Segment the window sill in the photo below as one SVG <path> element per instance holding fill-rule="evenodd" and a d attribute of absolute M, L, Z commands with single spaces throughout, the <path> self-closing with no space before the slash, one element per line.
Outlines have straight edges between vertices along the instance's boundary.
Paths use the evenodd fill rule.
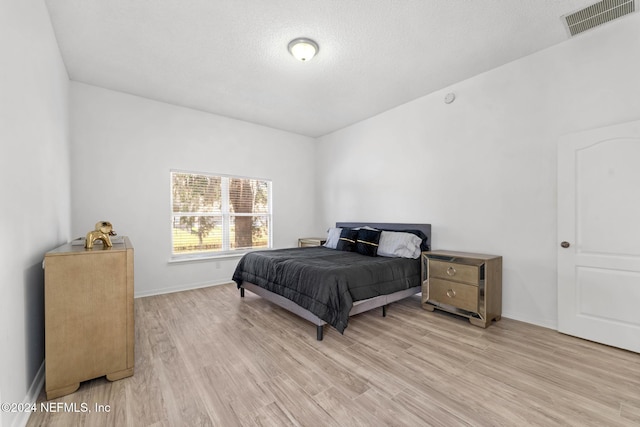
<path fill-rule="evenodd" d="M 188 255 L 176 257 L 172 257 L 168 260 L 168 264 L 175 264 L 195 262 L 206 261 L 230 259 L 236 258 L 240 258 L 246 254 L 254 251 L 263 250 L 269 250 L 272 248 L 262 248 L 258 249 L 248 250 L 242 252 L 234 253 L 227 253 L 212 255 L 214 254 L 200 255 Z"/>
<path fill-rule="evenodd" d="M 246 252 L 245 253 L 229 254 L 212 255 L 200 256 L 191 256 L 175 258 L 170 258 L 168 261 L 169 264 L 176 264 L 193 262 L 206 261 L 227 259 L 236 258 L 241 258 Z"/>

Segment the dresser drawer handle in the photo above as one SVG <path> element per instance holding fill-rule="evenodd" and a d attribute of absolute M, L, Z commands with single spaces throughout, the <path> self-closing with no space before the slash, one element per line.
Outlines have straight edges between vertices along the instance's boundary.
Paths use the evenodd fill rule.
<path fill-rule="evenodd" d="M 448 289 L 446 293 L 446 295 L 450 298 L 454 298 L 456 296 L 456 292 L 452 289 Z"/>
<path fill-rule="evenodd" d="M 446 271 L 447 275 L 452 276 L 454 276 L 456 273 L 456 271 L 454 267 L 450 266 L 451 267 L 448 267 Z"/>

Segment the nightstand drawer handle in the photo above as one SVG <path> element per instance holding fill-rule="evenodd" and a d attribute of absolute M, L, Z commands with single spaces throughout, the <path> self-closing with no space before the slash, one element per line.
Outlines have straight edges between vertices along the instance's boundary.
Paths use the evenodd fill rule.
<path fill-rule="evenodd" d="M 454 267 L 450 266 L 446 271 L 448 276 L 454 276 L 456 273 L 456 271 Z"/>
<path fill-rule="evenodd" d="M 452 289 L 448 289 L 446 293 L 446 295 L 450 298 L 454 298 L 456 296 L 456 292 Z"/>

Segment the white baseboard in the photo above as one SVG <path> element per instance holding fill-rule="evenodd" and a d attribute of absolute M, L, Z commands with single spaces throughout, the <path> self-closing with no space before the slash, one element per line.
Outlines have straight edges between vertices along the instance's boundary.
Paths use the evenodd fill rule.
<path fill-rule="evenodd" d="M 45 378 L 45 361 L 43 361 L 30 386 L 26 396 L 23 400 L 22 404 L 26 406 L 26 404 L 32 404 L 36 403 L 38 397 L 41 391 L 44 384 Z M 17 417 L 15 418 L 13 424 L 12 422 L 12 427 L 24 427 L 27 423 L 32 412 L 19 412 Z"/>
<path fill-rule="evenodd" d="M 134 297 L 137 298 L 159 295 L 178 292 L 196 289 L 213 286 L 216 286 L 231 283 L 231 280 L 223 280 L 225 281 L 212 282 L 210 281 L 198 283 L 184 284 L 186 285 L 172 287 L 140 292 L 141 293 L 135 293 Z"/>
<path fill-rule="evenodd" d="M 557 322 L 553 320 L 545 319 L 532 319 L 520 316 L 517 314 L 511 313 L 507 313 L 503 312 L 502 317 L 523 322 L 550 329 L 557 331 Z"/>

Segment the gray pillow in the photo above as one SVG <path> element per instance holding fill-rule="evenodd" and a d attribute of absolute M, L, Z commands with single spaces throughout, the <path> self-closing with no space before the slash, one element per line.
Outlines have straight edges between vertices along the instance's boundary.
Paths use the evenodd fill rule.
<path fill-rule="evenodd" d="M 327 239 L 324 245 L 324 246 L 328 248 L 336 249 L 342 230 L 342 228 L 331 228 L 328 230 Z"/>
<path fill-rule="evenodd" d="M 411 258 L 415 259 L 419 257 L 421 253 L 420 244 L 421 246 L 422 239 L 414 234 L 404 232 L 382 231 L 379 243 L 377 254 L 378 256 Z"/>

